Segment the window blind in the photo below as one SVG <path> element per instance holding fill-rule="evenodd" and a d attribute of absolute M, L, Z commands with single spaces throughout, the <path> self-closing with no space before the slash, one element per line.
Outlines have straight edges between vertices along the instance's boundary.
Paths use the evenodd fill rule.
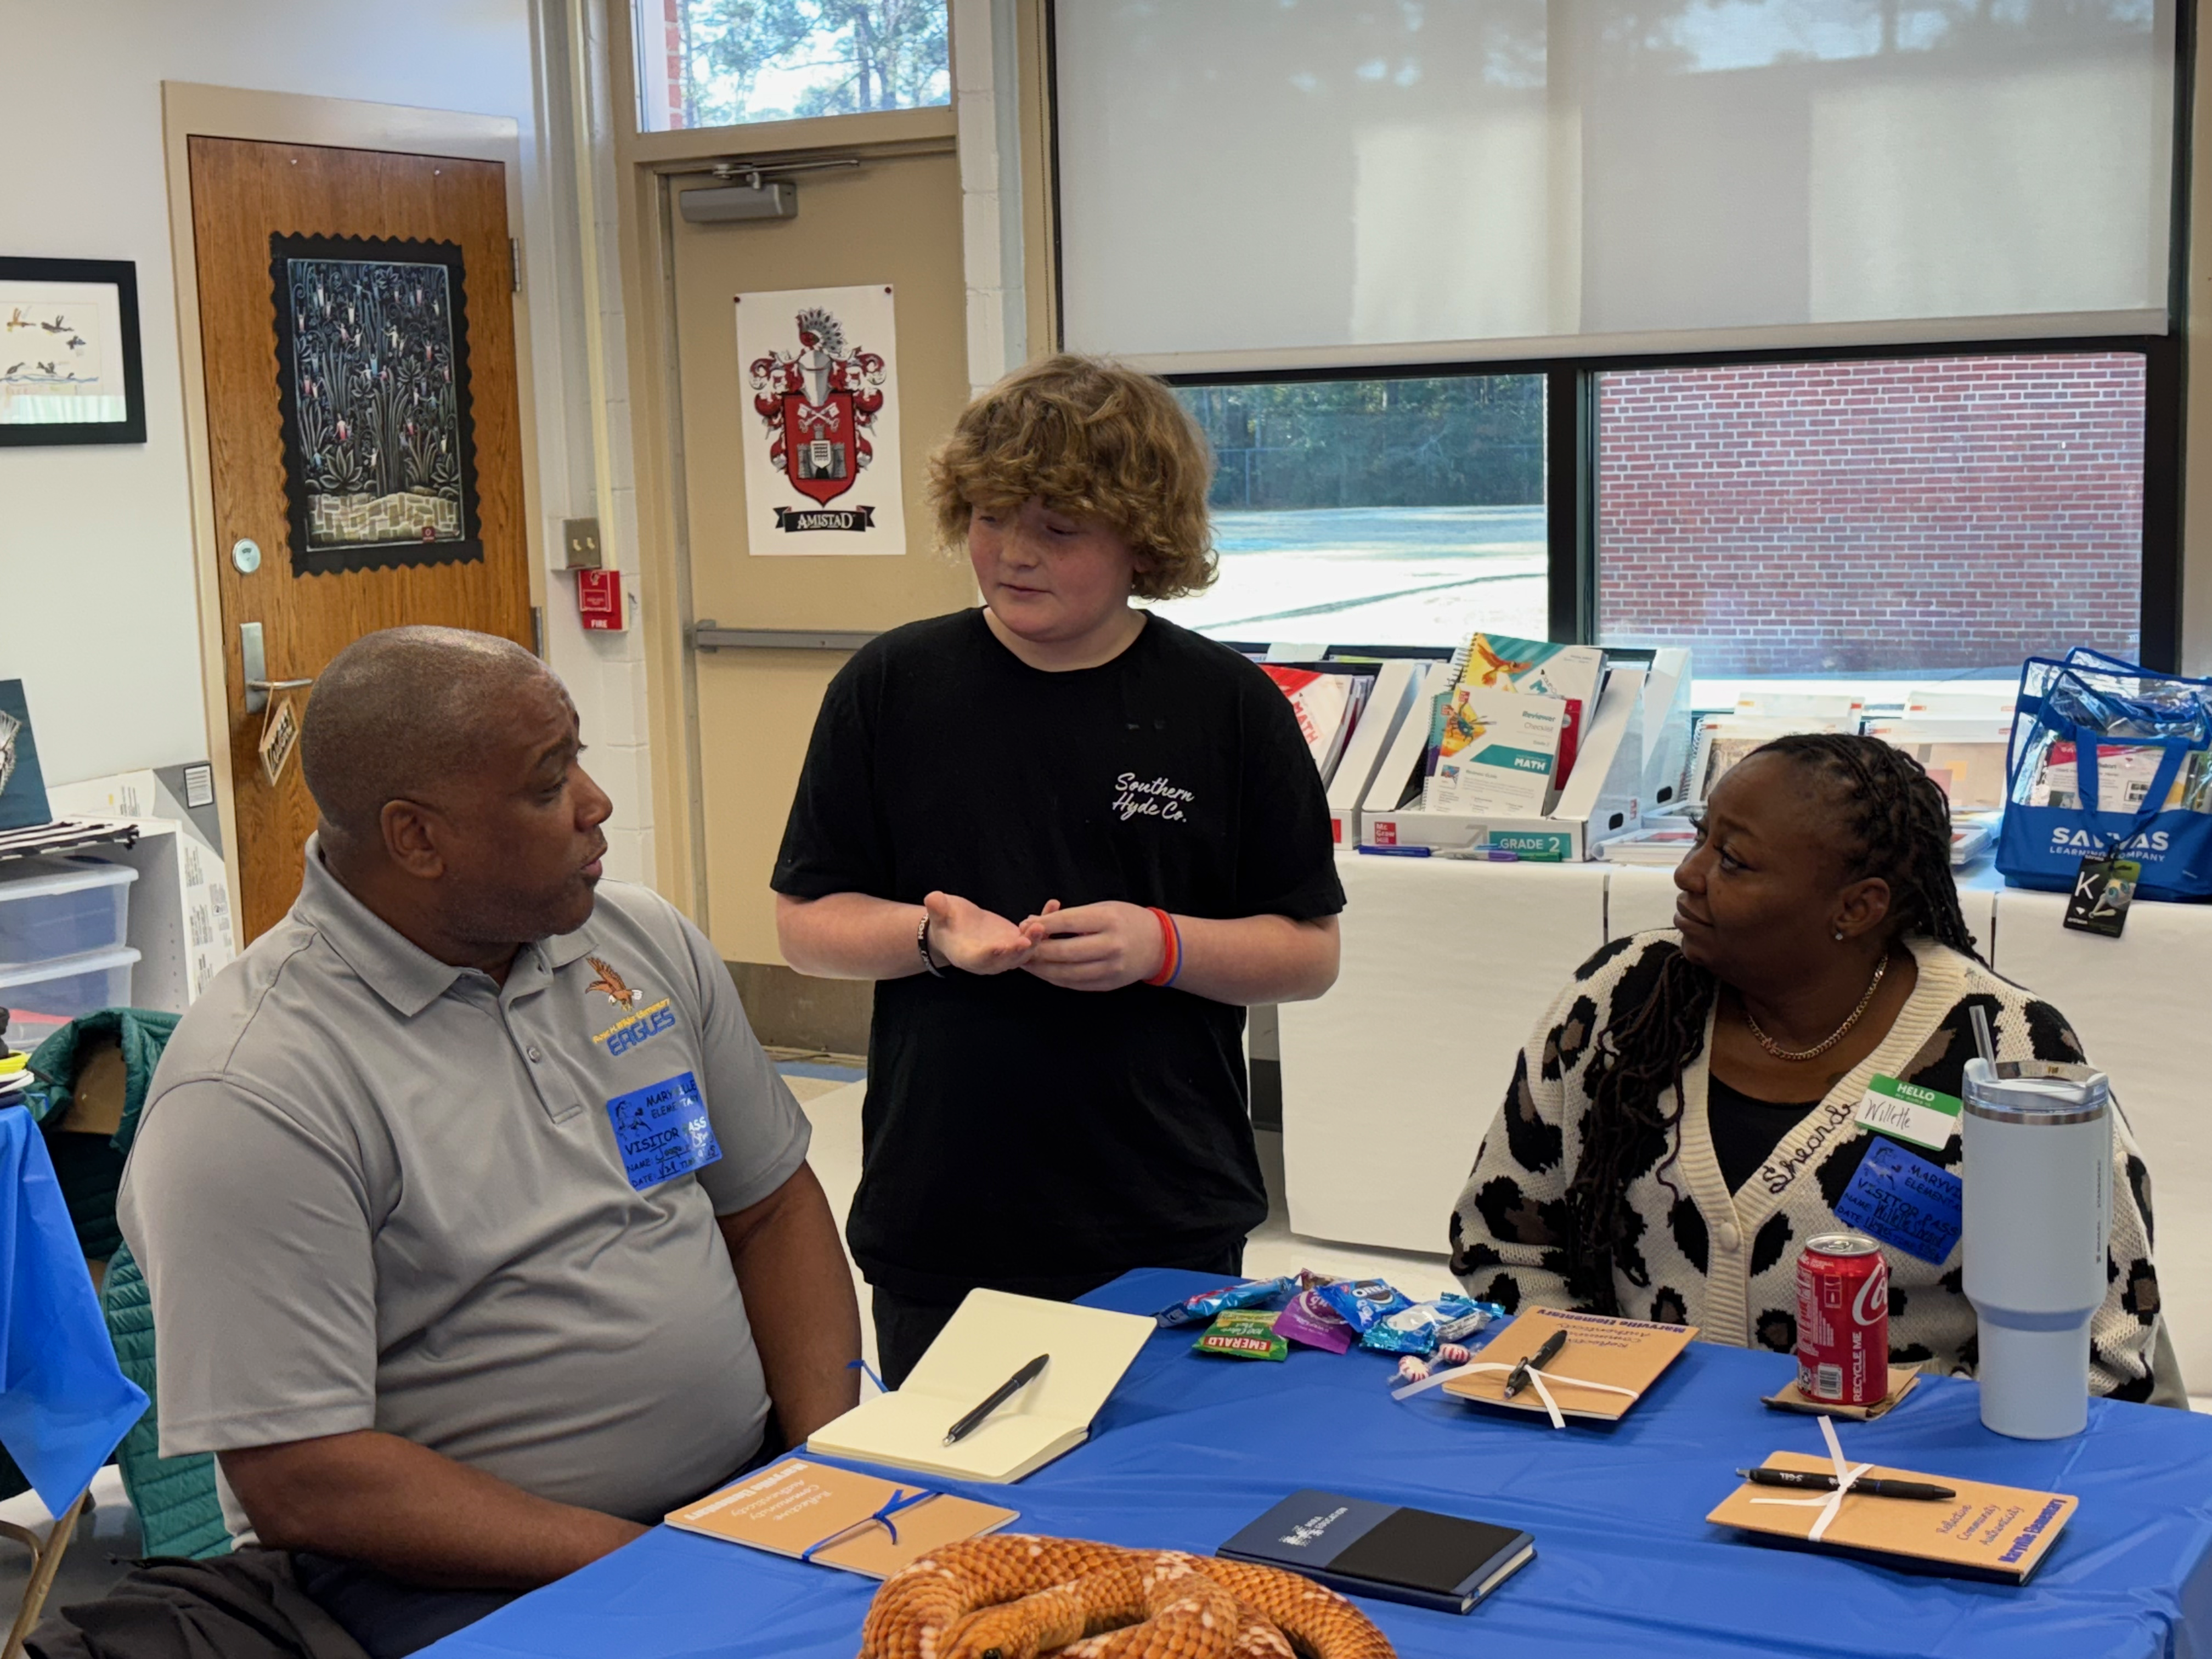
<path fill-rule="evenodd" d="M 1054 0 L 1054 30 L 1063 320 L 1067 344 L 1176 368 L 1547 355 L 1660 346 L 1770 346 L 2164 331 L 2174 125 L 2172 8 L 2152 0 Z"/>

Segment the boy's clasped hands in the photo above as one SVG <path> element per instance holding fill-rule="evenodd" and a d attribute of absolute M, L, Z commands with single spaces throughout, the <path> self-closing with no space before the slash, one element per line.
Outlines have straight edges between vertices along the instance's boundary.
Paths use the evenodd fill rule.
<path fill-rule="evenodd" d="M 1018 924 L 959 896 L 933 891 L 923 901 L 930 916 L 930 942 L 936 954 L 963 972 L 986 976 L 1019 969 L 1065 989 L 1108 991 L 1146 979 L 1160 970 L 1165 949 L 1159 925 L 1149 908 L 1124 902 L 1107 901 L 1064 909 L 1055 899 Z"/>

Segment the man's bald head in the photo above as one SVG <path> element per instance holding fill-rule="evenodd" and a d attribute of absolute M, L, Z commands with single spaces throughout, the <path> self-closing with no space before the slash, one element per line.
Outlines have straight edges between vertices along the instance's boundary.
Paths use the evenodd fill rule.
<path fill-rule="evenodd" d="M 446 785 L 477 769 L 502 738 L 521 699 L 541 697 L 548 688 L 566 699 L 543 662 L 516 643 L 495 636 L 446 627 L 408 626 L 369 634 L 342 651 L 317 678 L 302 725 L 300 744 L 304 777 L 325 826 L 325 843 L 343 842 L 346 851 L 377 844 L 383 807 L 392 800 L 437 801 Z"/>

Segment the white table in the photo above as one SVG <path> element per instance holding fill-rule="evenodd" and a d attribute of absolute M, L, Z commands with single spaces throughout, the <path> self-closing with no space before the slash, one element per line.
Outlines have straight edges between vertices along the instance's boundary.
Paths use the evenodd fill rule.
<path fill-rule="evenodd" d="M 2212 1115 L 2206 1112 L 2212 1070 L 2212 906 L 2136 902 L 2118 940 L 2065 929 L 2060 923 L 2066 896 L 2008 889 L 1997 894 L 1994 966 L 2007 977 L 2035 991 L 2067 1016 L 2093 1062 L 2111 1077 L 2117 1098 L 2151 1173 L 2155 1256 L 2167 1321 L 2186 1379 L 2196 1391 L 2212 1392 Z"/>
<path fill-rule="evenodd" d="M 1325 998 L 1280 1006 L 1278 1036 L 1283 1079 L 1285 1183 L 1292 1231 L 1320 1238 L 1429 1252 L 1445 1249 L 1447 1218 L 1509 1079 L 1518 1048 L 1571 971 L 1605 942 L 1606 866 L 1490 865 L 1454 860 L 1345 854 L 1338 861 L 1347 896 L 1339 980 Z"/>
<path fill-rule="evenodd" d="M 1670 924 L 1673 871 L 1607 865 L 1501 865 L 1345 854 L 1338 860 L 1347 896 L 1340 977 L 1326 998 L 1279 1009 L 1285 1179 L 1291 1229 L 1306 1237 L 1394 1249 L 1443 1252 L 1450 1209 L 1510 1081 L 1518 1051 L 1575 966 L 1609 939 Z M 2072 1023 L 2094 1061 L 2108 1073 L 2152 1173 L 2162 1295 L 2185 1377 L 2212 1389 L 2212 1127 L 2203 1116 L 2212 1060 L 2212 907 L 2137 903 L 2120 940 L 2063 930 L 2062 896 L 2004 889 L 1986 864 L 1961 884 L 1961 908 L 1994 968 L 2055 1004 Z"/>

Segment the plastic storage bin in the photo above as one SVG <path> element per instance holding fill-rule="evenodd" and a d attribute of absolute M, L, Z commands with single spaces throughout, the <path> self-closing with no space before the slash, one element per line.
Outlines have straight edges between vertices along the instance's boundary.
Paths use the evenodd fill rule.
<path fill-rule="evenodd" d="M 47 963 L 58 958 L 120 949 L 125 943 L 129 887 L 139 873 L 131 866 L 95 860 L 33 857 L 0 865 L 0 969 Z"/>
<path fill-rule="evenodd" d="M 30 1049 L 64 1023 L 106 1007 L 130 1006 L 132 970 L 141 956 L 137 949 L 119 948 L 27 965 L 0 969 L 0 1007 L 9 1010 L 5 1039 L 14 1048 Z"/>

